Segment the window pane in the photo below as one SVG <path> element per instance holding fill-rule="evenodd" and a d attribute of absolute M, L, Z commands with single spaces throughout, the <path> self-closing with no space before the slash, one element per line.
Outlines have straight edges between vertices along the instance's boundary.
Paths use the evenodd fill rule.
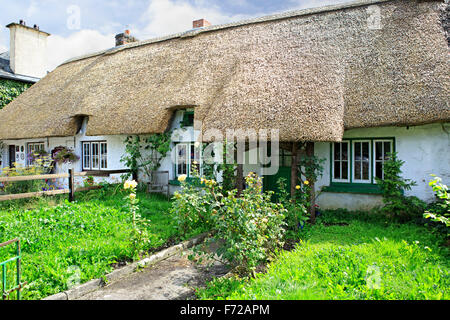
<path fill-rule="evenodd" d="M 355 180 L 361 180 L 361 162 L 358 161 L 354 163 L 354 172 Z"/>
<path fill-rule="evenodd" d="M 90 169 L 90 144 L 88 143 L 83 143 L 83 168 L 86 169 Z"/>
<path fill-rule="evenodd" d="M 368 161 L 364 161 L 362 164 L 363 171 L 362 176 L 363 174 L 363 180 L 368 180 L 369 178 L 369 163 Z"/>
<path fill-rule="evenodd" d="M 92 169 L 99 169 L 99 143 L 92 143 Z"/>
<path fill-rule="evenodd" d="M 391 142 L 384 142 L 384 160 L 387 160 L 388 158 L 387 154 L 392 152 L 391 146 Z"/>
<path fill-rule="evenodd" d="M 354 156 L 355 161 L 361 159 L 361 144 L 360 142 L 356 142 L 354 145 L 355 149 Z"/>
<path fill-rule="evenodd" d="M 341 155 L 340 151 L 341 145 L 340 143 L 334 143 L 334 160 L 339 160 L 341 159 Z"/>
<path fill-rule="evenodd" d="M 105 143 L 101 143 L 101 165 L 100 163 L 101 169 L 106 169 L 107 167 L 107 144 Z"/>
<path fill-rule="evenodd" d="M 187 174 L 187 146 L 184 144 L 180 144 L 178 145 L 177 146 L 177 173 L 178 175 Z"/>
<path fill-rule="evenodd" d="M 376 142 L 375 147 L 376 160 L 382 160 L 383 158 L 383 142 Z"/>
<path fill-rule="evenodd" d="M 348 146 L 349 146 L 348 142 L 343 142 L 342 145 L 342 160 L 348 160 Z"/>
<path fill-rule="evenodd" d="M 362 145 L 362 155 L 364 160 L 367 161 L 369 160 L 369 142 L 363 142 Z"/>
<path fill-rule="evenodd" d="M 343 161 L 342 164 L 342 178 L 340 179 L 347 180 L 348 178 L 348 163 L 347 161 Z"/>
<path fill-rule="evenodd" d="M 383 166 L 382 162 L 377 161 L 375 164 L 375 173 L 376 177 L 382 179 L 383 177 Z"/>
<path fill-rule="evenodd" d="M 334 164 L 334 178 L 337 179 L 341 179 L 341 175 L 340 173 L 341 167 L 341 163 L 339 161 L 335 161 Z"/>

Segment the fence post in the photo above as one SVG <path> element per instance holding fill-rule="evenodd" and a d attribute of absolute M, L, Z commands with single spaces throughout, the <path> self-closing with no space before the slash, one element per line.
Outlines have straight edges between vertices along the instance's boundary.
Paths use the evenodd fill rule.
<path fill-rule="evenodd" d="M 74 200 L 74 177 L 73 170 L 71 167 L 69 170 L 69 182 L 68 180 L 69 188 L 69 202 L 73 202 Z"/>

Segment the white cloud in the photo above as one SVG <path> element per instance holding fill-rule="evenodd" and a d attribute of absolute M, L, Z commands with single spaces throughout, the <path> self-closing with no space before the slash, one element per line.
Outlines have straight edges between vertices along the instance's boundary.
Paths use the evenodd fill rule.
<path fill-rule="evenodd" d="M 8 51 L 8 47 L 9 47 L 8 43 L 9 37 L 6 36 L 7 31 L 6 33 L 5 31 L 0 29 L 0 53 L 2 53 L 6 51 Z M 6 27 L 5 29 L 7 30 Z"/>
<path fill-rule="evenodd" d="M 138 38 L 147 39 L 152 37 L 166 35 L 189 30 L 192 28 L 192 21 L 199 19 L 204 18 L 214 24 L 221 24 L 244 19 L 251 17 L 247 15 L 232 15 L 221 12 L 219 8 L 207 3 L 207 1 L 196 1 L 193 5 L 186 1 L 160 0 L 152 0 L 149 5 L 146 11 L 141 17 L 139 24 L 145 26 L 141 29 L 134 26 L 132 29 Z"/>
<path fill-rule="evenodd" d="M 80 30 L 67 37 L 63 37 L 56 35 L 51 35 L 48 39 L 48 66 L 49 70 L 53 70 L 58 65 L 71 58 L 98 51 L 104 50 L 113 47 L 115 44 L 114 34 L 102 34 L 95 30 Z"/>

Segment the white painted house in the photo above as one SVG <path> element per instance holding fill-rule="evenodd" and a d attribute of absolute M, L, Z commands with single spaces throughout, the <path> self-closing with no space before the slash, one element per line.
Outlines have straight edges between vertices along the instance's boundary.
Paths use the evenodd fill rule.
<path fill-rule="evenodd" d="M 109 50 L 69 60 L 50 73 L 0 112 L 0 138 L 4 144 L 3 157 L 19 159 L 26 165 L 22 156 L 34 148 L 43 148 L 49 152 L 57 146 L 66 146 L 73 149 L 81 159 L 71 165 L 76 171 L 101 172 L 112 180 L 120 176 L 114 171 L 126 169 L 120 159 L 125 150 L 124 139 L 130 135 L 144 135 L 180 129 L 172 140 L 172 152 L 163 160 L 160 171 L 168 171 L 175 191 L 177 176 L 189 173 L 191 163 L 202 158 L 195 149 L 195 141 L 207 142 L 216 140 L 209 133 L 225 136 L 227 130 L 241 131 L 250 143 L 249 133 L 265 130 L 276 130 L 280 143 L 279 170 L 269 175 L 263 163 L 245 163 L 244 174 L 253 171 L 263 175 L 265 190 L 274 189 L 276 178 L 286 176 L 290 169 L 290 152 L 286 145 L 303 141 L 314 142 L 314 155 L 326 159 L 324 174 L 315 186 L 320 192 L 318 204 L 325 208 L 367 209 L 381 204 L 381 196 L 374 177 L 383 177 L 383 162 L 388 152 L 396 151 L 404 162 L 403 176 L 419 183 L 409 193 L 429 202 L 434 197 L 427 183 L 432 172 L 448 182 L 450 178 L 450 140 L 448 6 L 441 1 L 363 0 L 345 4 L 297 11 L 224 25 L 199 27 L 173 36 L 120 45 Z"/>

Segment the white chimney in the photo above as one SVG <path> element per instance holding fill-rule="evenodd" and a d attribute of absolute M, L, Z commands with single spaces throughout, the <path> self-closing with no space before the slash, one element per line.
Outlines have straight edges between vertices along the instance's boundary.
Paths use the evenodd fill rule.
<path fill-rule="evenodd" d="M 10 29 L 10 69 L 16 74 L 40 78 L 44 77 L 47 72 L 47 62 L 46 58 L 47 50 L 47 38 L 50 34 L 39 30 L 39 26 L 29 27 L 21 20 L 19 24 L 15 23 L 8 24 L 6 27 Z"/>

